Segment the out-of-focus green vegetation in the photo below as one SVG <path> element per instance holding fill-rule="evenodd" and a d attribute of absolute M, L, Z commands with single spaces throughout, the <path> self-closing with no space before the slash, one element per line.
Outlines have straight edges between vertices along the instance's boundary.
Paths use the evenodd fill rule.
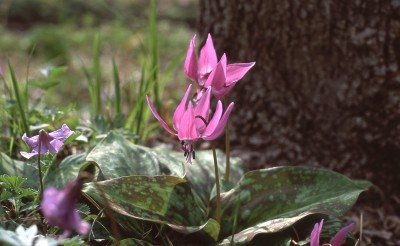
<path fill-rule="evenodd" d="M 99 35 L 101 42 L 100 64 L 102 75 L 102 80 L 107 83 L 113 79 L 112 59 L 114 58 L 120 73 L 121 85 L 125 92 L 137 90 L 136 86 L 139 82 L 141 68 L 146 59 L 149 25 L 148 19 L 149 1 L 141 0 L 98 0 L 90 1 L 70 0 L 66 1 L 48 0 L 3 0 L 0 4 L 0 67 L 7 68 L 7 59 L 13 65 L 18 81 L 35 80 L 43 79 L 43 71 L 49 67 L 60 66 L 65 66 L 65 72 L 58 75 L 59 84 L 50 89 L 44 94 L 38 92 L 30 97 L 41 96 L 43 103 L 68 105 L 73 104 L 90 108 L 87 85 L 82 67 L 91 65 L 93 58 L 93 41 L 95 36 Z M 188 43 L 194 33 L 193 29 L 196 19 L 197 9 L 196 0 L 165 0 L 157 2 L 157 25 L 161 74 L 171 61 L 186 51 Z M 177 82 L 184 83 L 185 78 L 178 64 L 178 70 L 169 79 L 166 87 L 175 87 Z M 121 95 L 128 98 L 130 95 Z M 181 88 L 177 92 L 185 90 Z"/>

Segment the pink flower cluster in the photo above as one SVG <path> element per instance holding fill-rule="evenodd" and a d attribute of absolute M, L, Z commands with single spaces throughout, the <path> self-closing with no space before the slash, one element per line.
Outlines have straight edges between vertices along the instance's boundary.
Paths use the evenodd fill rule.
<path fill-rule="evenodd" d="M 182 148 L 185 154 L 186 159 L 190 164 L 194 153 L 193 143 L 199 139 L 210 141 L 214 140 L 222 134 L 234 105 L 233 101 L 228 105 L 224 112 L 220 99 L 224 97 L 247 72 L 254 66 L 255 62 L 249 63 L 243 63 L 227 64 L 227 59 L 225 53 L 218 62 L 211 35 L 209 34 L 205 45 L 200 50 L 199 59 L 196 55 L 195 49 L 196 35 L 190 42 L 184 66 L 185 73 L 190 80 L 197 83 L 199 87 L 195 95 L 189 99 L 189 95 L 191 91 L 192 85 L 190 84 L 183 98 L 174 112 L 173 121 L 173 131 L 159 115 L 148 97 L 146 99 L 152 113 L 166 131 L 178 137 L 182 144 Z M 210 107 L 211 93 L 218 101 L 213 115 L 210 120 Z"/>

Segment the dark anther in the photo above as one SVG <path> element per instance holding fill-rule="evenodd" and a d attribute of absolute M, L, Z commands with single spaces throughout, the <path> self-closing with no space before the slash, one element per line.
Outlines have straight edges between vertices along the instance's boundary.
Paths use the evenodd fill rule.
<path fill-rule="evenodd" d="M 192 151 L 193 155 L 193 159 L 195 159 L 195 151 Z"/>
<path fill-rule="evenodd" d="M 181 145 L 184 145 L 184 141 L 181 141 Z"/>
<path fill-rule="evenodd" d="M 195 118 L 197 118 L 201 119 L 204 123 L 206 125 L 209 123 L 201 116 L 195 116 Z"/>

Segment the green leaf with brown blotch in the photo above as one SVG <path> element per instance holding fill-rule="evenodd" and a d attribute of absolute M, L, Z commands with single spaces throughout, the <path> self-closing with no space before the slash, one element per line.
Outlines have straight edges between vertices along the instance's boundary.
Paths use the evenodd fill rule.
<path fill-rule="evenodd" d="M 169 175 L 183 178 L 185 174 L 185 168 L 183 162 L 166 153 L 159 153 L 149 148 L 131 143 L 118 133 L 114 132 L 110 132 L 88 155 L 86 158 L 87 161 L 95 162 L 100 169 L 104 179 L 111 179 L 124 176 L 141 175 L 155 176 L 156 175 Z"/>
<path fill-rule="evenodd" d="M 221 194 L 222 213 L 221 230 L 221 237 L 228 237 L 231 233 L 233 221 L 233 215 L 238 196 L 240 195 L 240 200 L 237 221 L 238 240 L 245 237 L 250 239 L 258 233 L 271 233 L 280 231 L 291 226 L 306 215 L 317 214 L 323 214 L 335 216 L 341 216 L 353 206 L 361 192 L 369 188 L 372 184 L 367 181 L 354 181 L 340 174 L 329 170 L 306 167 L 278 167 L 268 169 L 252 171 L 245 174 L 235 188 L 230 191 Z"/>
<path fill-rule="evenodd" d="M 201 150 L 195 152 L 195 159 L 192 164 L 187 164 L 187 172 L 185 177 L 188 181 L 193 190 L 197 193 L 205 205 L 209 205 L 209 199 L 215 196 L 215 192 L 212 191 L 215 185 L 215 178 L 213 157 L 212 150 Z M 234 158 L 230 157 L 230 184 L 236 184 L 241 178 L 244 174 L 244 166 L 243 161 L 239 158 Z M 225 184 L 223 180 L 225 172 L 225 153 L 217 149 L 217 160 L 219 173 L 221 184 Z M 169 155 L 173 155 L 176 159 L 184 160 L 184 153 L 180 152 L 172 151 L 160 148 L 157 148 L 158 152 L 161 152 Z M 235 185 L 231 185 L 232 187 Z"/>
<path fill-rule="evenodd" d="M 156 176 L 152 177 L 144 176 L 128 176 L 99 182 L 86 184 L 83 191 L 98 203 L 104 206 L 105 204 L 102 193 L 105 195 L 112 210 L 118 213 L 132 218 L 160 223 L 168 224 L 172 228 L 183 233 L 190 233 L 202 230 L 209 231 L 209 228 L 216 228 L 213 222 L 207 222 L 207 215 L 205 211 L 201 209 L 195 198 L 189 185 L 185 179 L 172 176 Z M 218 230 L 212 233 L 218 235 Z"/>

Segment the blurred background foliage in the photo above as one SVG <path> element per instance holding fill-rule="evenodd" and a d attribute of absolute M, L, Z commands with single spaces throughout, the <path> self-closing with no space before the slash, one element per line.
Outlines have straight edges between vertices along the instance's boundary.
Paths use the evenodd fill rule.
<path fill-rule="evenodd" d="M 136 0 L 102 0 L 86 1 L 74 0 L 68 1 L 46 0 L 1 0 L 0 5 L 0 66 L 5 70 L 8 59 L 13 64 L 18 80 L 23 82 L 27 79 L 40 79 L 44 68 L 59 66 L 66 66 L 66 71 L 58 75 L 59 85 L 48 90 L 43 99 L 44 104 L 78 104 L 83 105 L 88 103 L 87 86 L 84 82 L 85 76 L 81 68 L 93 62 L 92 46 L 94 37 L 99 34 L 101 41 L 101 69 L 104 82 L 112 79 L 112 58 L 114 57 L 118 66 L 123 88 L 134 86 L 131 82 L 138 81 L 147 43 L 149 42 L 147 33 L 149 26 L 148 17 L 150 1 Z M 166 1 L 157 1 L 158 35 L 160 66 L 161 72 L 167 67 L 170 61 L 186 51 L 188 42 L 195 32 L 193 29 L 196 21 L 197 3 L 193 0 L 170 0 Z M 180 69 L 169 80 L 176 81 L 186 79 Z M 43 96 L 40 92 L 29 96 Z"/>

